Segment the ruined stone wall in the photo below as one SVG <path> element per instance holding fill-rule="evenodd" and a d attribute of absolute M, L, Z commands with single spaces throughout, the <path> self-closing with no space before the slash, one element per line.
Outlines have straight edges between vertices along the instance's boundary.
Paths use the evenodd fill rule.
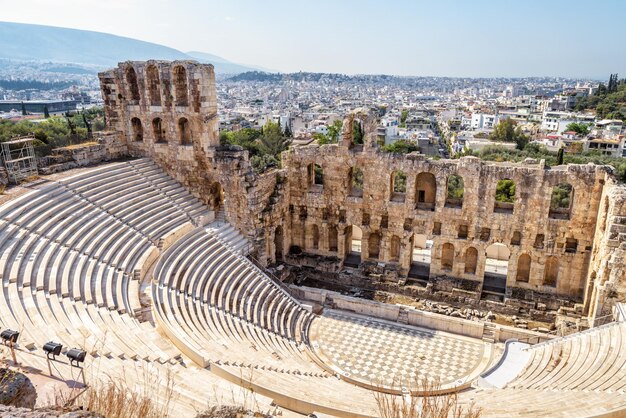
<path fill-rule="evenodd" d="M 413 244 L 418 233 L 433 241 L 430 277 L 446 275 L 482 282 L 487 247 L 494 243 L 503 243 L 510 252 L 506 284 L 509 291 L 513 288 L 521 289 L 523 293 L 536 291 L 581 299 L 584 292 L 598 209 L 606 173 L 603 167 L 591 165 L 573 165 L 547 168 L 540 162 L 513 164 L 484 162 L 472 156 L 457 160 L 433 160 L 416 154 L 402 155 L 381 152 L 372 144 L 359 148 L 343 145 L 310 146 L 294 149 L 287 154 L 284 162 L 289 180 L 290 215 L 288 220 L 290 243 L 306 252 L 343 257 L 349 252 L 349 235 L 352 224 L 363 230 L 361 258 L 399 264 L 405 275 L 410 267 Z M 553 187 L 561 183 L 570 183 L 575 191 L 569 219 L 556 219 L 550 216 L 550 199 Z M 516 185 L 515 201 L 511 206 L 496 210 L 495 194 L 497 182 L 502 179 L 512 179 Z M 464 179 L 464 197 L 461 206 L 447 204 L 447 179 L 454 173 Z M 431 173 L 435 178 L 434 203 L 417 202 L 421 185 L 415 183 L 424 177 L 423 173 Z M 518 260 L 522 254 L 528 254 L 531 260 L 529 282 L 516 281 Z M 544 283 L 544 271 L 548 257 L 556 257 L 558 273 L 555 287 Z M 363 194 L 351 193 L 350 170 L 357 166 L 363 173 Z M 392 174 L 399 171 L 406 173 L 406 193 L 393 193 Z M 310 164 L 317 164 L 323 168 L 323 185 L 311 184 Z M 476 272 L 465 272 L 466 256 L 470 248 L 477 250 Z M 328 244 L 328 232 L 337 227 L 339 239 L 338 251 L 330 251 Z M 379 246 L 378 257 L 369 257 L 371 244 Z M 400 241 L 399 256 L 391 243 Z M 467 238 L 459 238 L 459 230 L 467 230 Z M 542 244 L 536 245 L 538 235 L 543 235 Z M 314 233 L 320 234 L 316 246 Z"/>
<path fill-rule="evenodd" d="M 99 74 L 107 121 L 107 131 L 116 133 L 119 142 L 126 147 L 130 156 L 151 158 L 173 177 L 184 185 L 198 198 L 216 210 L 224 210 L 226 218 L 256 242 L 262 237 L 262 213 L 267 211 L 268 201 L 274 190 L 276 174 L 255 175 L 249 162 L 247 151 L 220 148 L 219 139 L 215 78 L 213 66 L 192 61 L 152 61 L 142 62 L 131 61 L 118 64 L 117 68 L 106 71 Z"/>
<path fill-rule="evenodd" d="M 601 197 L 590 267 L 590 279 L 585 296 L 585 311 L 589 316 L 591 325 L 598 325 L 608 321 L 613 316 L 612 308 L 616 302 L 626 302 L 626 186 L 617 184 L 613 179 L 607 179 L 607 184 Z"/>
<path fill-rule="evenodd" d="M 53 149 L 51 155 L 38 159 L 38 169 L 41 174 L 50 174 L 75 168 L 88 166 L 125 157 L 128 153 L 127 147 L 119 141 L 118 136 L 114 133 L 96 132 L 93 143 L 82 144 Z"/>

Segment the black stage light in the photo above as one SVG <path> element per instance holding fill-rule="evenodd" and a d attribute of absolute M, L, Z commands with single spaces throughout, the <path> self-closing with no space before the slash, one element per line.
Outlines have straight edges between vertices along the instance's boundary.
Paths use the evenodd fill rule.
<path fill-rule="evenodd" d="M 10 343 L 15 344 L 17 341 L 19 336 L 19 332 L 8 329 L 1 332 L 0 331 L 0 336 L 4 342 L 5 344 Z"/>
<path fill-rule="evenodd" d="M 61 354 L 62 346 L 63 348 L 62 344 L 49 341 L 43 345 L 43 349 L 46 353 L 48 358 L 52 357 L 53 359 L 57 356 Z"/>
<path fill-rule="evenodd" d="M 74 348 L 71 349 L 66 352 L 66 356 L 70 359 L 70 363 L 72 366 L 79 367 L 79 363 L 80 363 L 84 362 L 86 355 L 86 351 Z"/>

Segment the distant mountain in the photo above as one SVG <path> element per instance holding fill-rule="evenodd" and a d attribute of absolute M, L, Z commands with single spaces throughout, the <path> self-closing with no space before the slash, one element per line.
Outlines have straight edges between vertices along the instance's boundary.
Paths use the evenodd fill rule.
<path fill-rule="evenodd" d="M 175 49 L 157 44 L 99 32 L 48 26 L 7 22 L 0 22 L 0 59 L 27 61 L 45 61 L 103 67 L 111 67 L 122 61 L 135 60 L 161 59 L 166 60 L 197 60 L 201 62 L 214 64 L 216 72 L 234 74 L 258 69 L 254 67 L 233 63 L 223 58 L 210 54 L 199 52 L 185 53 Z"/>
<path fill-rule="evenodd" d="M 228 61 L 221 57 L 212 54 L 201 52 L 195 51 L 191 51 L 186 53 L 187 55 L 200 62 L 205 63 L 210 63 L 215 66 L 216 72 L 225 73 L 235 74 L 257 70 L 260 69 L 257 67 L 249 66 L 235 63 Z"/>

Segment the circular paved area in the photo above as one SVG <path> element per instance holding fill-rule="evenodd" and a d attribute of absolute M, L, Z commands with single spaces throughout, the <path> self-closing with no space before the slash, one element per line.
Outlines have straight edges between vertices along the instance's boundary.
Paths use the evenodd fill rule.
<path fill-rule="evenodd" d="M 336 311 L 326 310 L 323 316 L 314 321 L 310 334 L 313 347 L 322 360 L 332 368 L 346 377 L 368 385 L 383 386 L 399 390 L 403 388 L 416 389 L 423 379 L 441 386 L 452 384 L 475 373 L 485 354 L 485 343 L 479 340 L 410 326 L 406 326 L 358 315 L 348 314 Z"/>

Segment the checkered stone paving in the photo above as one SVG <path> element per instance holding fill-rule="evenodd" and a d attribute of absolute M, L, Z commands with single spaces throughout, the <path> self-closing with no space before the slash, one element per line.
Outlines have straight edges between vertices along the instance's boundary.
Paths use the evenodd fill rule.
<path fill-rule="evenodd" d="M 479 366 L 484 353 L 485 346 L 482 341 L 426 329 L 399 325 L 366 317 L 327 310 L 317 322 L 313 346 L 323 359 L 345 376 L 363 383 L 389 387 L 396 389 L 416 387 L 417 382 L 423 379 L 443 385 L 454 382 L 467 376 Z"/>

